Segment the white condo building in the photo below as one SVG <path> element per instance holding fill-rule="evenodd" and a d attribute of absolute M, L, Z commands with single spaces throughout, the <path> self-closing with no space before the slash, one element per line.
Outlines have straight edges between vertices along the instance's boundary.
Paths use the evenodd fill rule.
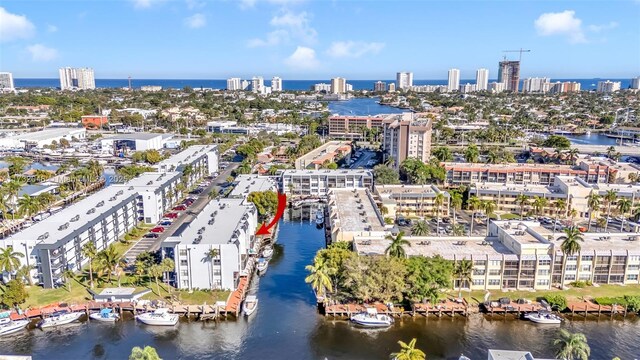
<path fill-rule="evenodd" d="M 613 82 L 609 80 L 605 80 L 607 81 L 599 81 L 597 84 L 597 92 L 602 93 L 612 93 L 620 90 L 621 86 L 621 82 Z"/>
<path fill-rule="evenodd" d="M 396 88 L 400 90 L 406 90 L 410 89 L 413 85 L 413 73 L 411 72 L 398 72 L 396 76 L 396 81 L 397 85 Z"/>
<path fill-rule="evenodd" d="M 489 84 L 489 90 L 494 93 L 499 93 L 505 91 L 506 89 L 507 88 L 505 83 L 501 82 L 493 82 Z"/>
<path fill-rule="evenodd" d="M 8 72 L 0 72 L 0 92 L 10 91 L 14 91 L 15 89 L 14 84 L 13 77 L 12 73 Z"/>
<path fill-rule="evenodd" d="M 631 89 L 640 89 L 640 75 L 639 77 L 633 78 L 631 79 L 630 86 Z"/>
<path fill-rule="evenodd" d="M 64 67 L 66 68 L 59 68 L 60 88 L 62 90 L 80 89 L 79 90 L 95 89 L 95 85 L 94 70 L 91 68 L 78 68 Z"/>
<path fill-rule="evenodd" d="M 448 84 L 447 89 L 449 92 L 458 90 L 459 89 L 460 81 L 460 70 L 458 69 L 450 69 L 448 72 Z"/>
<path fill-rule="evenodd" d="M 231 78 L 227 79 L 227 90 L 231 91 L 244 90 L 242 87 L 242 82 L 241 78 Z"/>
<path fill-rule="evenodd" d="M 328 93 L 331 92 L 331 84 L 323 83 L 317 83 L 319 84 L 314 84 L 313 89 L 316 92 L 324 92 Z"/>
<path fill-rule="evenodd" d="M 476 70 L 476 83 L 475 90 L 478 91 L 488 90 L 489 70 L 484 68 L 481 68 Z"/>
<path fill-rule="evenodd" d="M 331 78 L 331 93 L 334 94 L 342 94 L 348 91 L 347 86 L 346 79 L 341 77 Z"/>
<path fill-rule="evenodd" d="M 545 77 L 541 78 L 536 77 L 534 78 L 528 78 L 523 80 L 523 92 L 529 93 L 534 92 L 547 92 L 550 87 L 550 79 Z"/>
<path fill-rule="evenodd" d="M 279 77 L 274 76 L 271 81 L 271 91 L 274 92 L 280 92 L 283 90 L 282 83 L 282 79 Z"/>
<path fill-rule="evenodd" d="M 262 93 L 264 89 L 264 81 L 263 77 L 253 77 L 251 83 L 251 91 L 255 93 Z"/>

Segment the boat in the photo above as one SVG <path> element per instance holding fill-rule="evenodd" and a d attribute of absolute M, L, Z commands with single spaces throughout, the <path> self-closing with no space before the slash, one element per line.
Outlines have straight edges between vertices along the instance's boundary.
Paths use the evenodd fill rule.
<path fill-rule="evenodd" d="M 367 308 L 366 311 L 361 312 L 352 316 L 351 316 L 350 320 L 356 324 L 365 327 L 388 327 L 392 325 L 394 321 L 389 315 L 379 314 L 375 308 Z"/>
<path fill-rule="evenodd" d="M 178 322 L 179 315 L 169 313 L 169 309 L 165 308 L 159 308 L 151 312 L 141 314 L 136 316 L 136 319 L 141 322 L 148 325 L 169 326 L 175 326 Z"/>
<path fill-rule="evenodd" d="M 459 360 L 471 360 L 470 358 L 465 356 L 464 356 L 462 353 L 458 359 Z"/>
<path fill-rule="evenodd" d="M 557 315 L 551 313 L 547 311 L 539 311 L 535 312 L 529 313 L 524 316 L 525 318 L 536 323 L 545 324 L 559 324 L 564 320 Z"/>
<path fill-rule="evenodd" d="M 267 245 L 262 251 L 262 257 L 265 258 L 269 258 L 273 255 L 274 251 L 273 247 L 269 245 Z"/>
<path fill-rule="evenodd" d="M 14 333 L 20 331 L 24 329 L 30 324 L 30 320 L 26 319 L 16 320 L 10 320 L 8 321 L 3 321 L 0 325 L 0 336 Z"/>
<path fill-rule="evenodd" d="M 245 300 L 243 304 L 243 312 L 245 316 L 249 316 L 253 314 L 256 310 L 258 305 L 258 300 L 256 296 L 252 295 L 248 295 Z"/>
<path fill-rule="evenodd" d="M 318 227 L 322 227 L 324 223 L 324 213 L 322 209 L 319 209 L 316 213 L 316 215 L 315 222 Z"/>
<path fill-rule="evenodd" d="M 36 326 L 42 329 L 46 328 L 51 327 L 59 326 L 68 324 L 78 320 L 78 319 L 85 313 L 81 312 L 56 311 L 47 317 L 38 322 Z"/>
<path fill-rule="evenodd" d="M 257 263 L 256 268 L 257 269 L 259 274 L 262 275 L 265 273 L 266 273 L 268 266 L 268 260 L 264 258 L 259 258 Z"/>
<path fill-rule="evenodd" d="M 118 320 L 120 315 L 114 312 L 109 308 L 104 308 L 106 309 L 102 309 L 99 313 L 93 313 L 88 316 L 93 320 L 104 322 L 114 322 Z"/>

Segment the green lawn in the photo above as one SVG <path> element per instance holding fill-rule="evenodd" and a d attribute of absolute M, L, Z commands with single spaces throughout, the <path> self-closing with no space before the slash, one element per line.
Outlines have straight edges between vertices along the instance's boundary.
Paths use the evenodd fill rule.
<path fill-rule="evenodd" d="M 520 216 L 516 214 L 510 213 L 504 213 L 506 214 L 501 214 L 500 217 L 501 220 L 509 220 L 520 219 Z"/>
<path fill-rule="evenodd" d="M 535 300 L 548 294 L 560 294 L 565 296 L 568 301 L 580 301 L 584 298 L 609 297 L 621 297 L 625 295 L 634 296 L 640 296 L 640 285 L 628 285 L 624 286 L 616 285 L 602 285 L 598 287 L 573 288 L 566 290 L 559 290 L 557 289 L 531 292 L 532 291 L 514 291 L 504 292 L 491 290 L 491 299 L 495 300 L 502 297 L 508 297 L 512 299 L 524 298 L 526 299 Z M 471 297 L 481 302 L 484 297 L 485 291 L 471 291 Z M 468 296 L 469 291 L 463 291 L 463 295 Z"/>

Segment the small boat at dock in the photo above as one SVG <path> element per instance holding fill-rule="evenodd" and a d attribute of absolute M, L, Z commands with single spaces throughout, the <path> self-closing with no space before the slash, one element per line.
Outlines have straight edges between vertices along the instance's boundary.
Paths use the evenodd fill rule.
<path fill-rule="evenodd" d="M 551 313 L 547 311 L 539 311 L 535 312 L 529 313 L 524 316 L 525 318 L 536 323 L 543 324 L 559 324 L 564 320 L 557 315 Z"/>
<path fill-rule="evenodd" d="M 324 212 L 322 209 L 318 209 L 318 210 L 316 213 L 315 222 L 317 226 L 318 227 L 322 227 L 324 223 Z"/>
<path fill-rule="evenodd" d="M 42 329 L 46 328 L 51 327 L 59 326 L 68 324 L 78 320 L 83 316 L 84 312 L 73 312 L 61 311 L 57 311 L 41 320 L 36 326 Z"/>
<path fill-rule="evenodd" d="M 350 320 L 356 324 L 365 327 L 388 327 L 392 325 L 394 321 L 390 316 L 383 314 L 379 314 L 375 308 L 367 308 L 366 311 L 361 312 L 352 316 L 351 316 Z"/>
<path fill-rule="evenodd" d="M 120 315 L 114 312 L 110 308 L 106 308 L 101 310 L 101 311 L 97 313 L 93 313 L 89 315 L 90 319 L 103 322 L 114 322 L 118 320 Z"/>
<path fill-rule="evenodd" d="M 243 304 L 243 312 L 245 316 L 249 316 L 253 314 L 256 310 L 258 305 L 258 300 L 256 296 L 252 295 L 248 295 L 245 300 Z"/>
<path fill-rule="evenodd" d="M 173 326 L 177 324 L 179 319 L 179 315 L 169 313 L 169 309 L 165 308 L 159 308 L 151 312 L 141 314 L 136 316 L 136 319 L 141 322 L 148 325 L 167 326 Z"/>
<path fill-rule="evenodd" d="M 265 258 L 269 258 L 273 255 L 274 251 L 273 247 L 269 245 L 267 245 L 262 251 L 262 257 Z"/>
<path fill-rule="evenodd" d="M 268 268 L 268 260 L 264 258 L 259 258 L 257 263 L 256 268 L 258 272 L 259 275 L 264 275 L 266 272 Z"/>
<path fill-rule="evenodd" d="M 16 320 L 12 320 L 8 319 L 8 321 L 4 321 L 0 322 L 0 336 L 11 334 L 26 329 L 30 322 L 30 320 L 26 319 Z M 6 319 L 1 319 L 4 320 Z"/>

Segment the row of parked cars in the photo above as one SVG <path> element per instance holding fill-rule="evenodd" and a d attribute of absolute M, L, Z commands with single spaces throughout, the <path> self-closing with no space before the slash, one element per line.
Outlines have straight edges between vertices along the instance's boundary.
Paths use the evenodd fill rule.
<path fill-rule="evenodd" d="M 142 237 L 147 238 L 158 238 L 160 234 L 164 232 L 166 228 L 172 224 L 181 214 L 181 212 L 185 211 L 195 202 L 195 198 L 189 197 L 180 204 L 172 208 L 172 211 L 164 214 L 164 215 L 160 222 L 146 234 Z"/>

